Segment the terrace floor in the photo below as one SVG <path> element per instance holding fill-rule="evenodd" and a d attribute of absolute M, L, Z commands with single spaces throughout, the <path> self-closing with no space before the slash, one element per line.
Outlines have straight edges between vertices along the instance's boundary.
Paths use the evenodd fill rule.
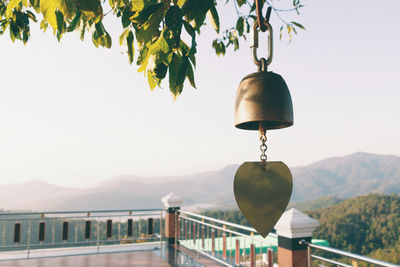
<path fill-rule="evenodd" d="M 102 254 L 90 254 L 82 255 L 60 256 L 35 257 L 28 259 L 0 260 L 0 267 L 84 267 L 101 267 L 144 266 L 174 266 L 191 266 L 195 267 L 197 266 L 217 267 L 224 266 L 204 256 L 198 255 L 192 251 L 182 247 L 177 247 L 177 249 L 167 246 L 161 246 L 161 248 L 149 250 L 141 250 L 121 252 L 110 252 Z"/>

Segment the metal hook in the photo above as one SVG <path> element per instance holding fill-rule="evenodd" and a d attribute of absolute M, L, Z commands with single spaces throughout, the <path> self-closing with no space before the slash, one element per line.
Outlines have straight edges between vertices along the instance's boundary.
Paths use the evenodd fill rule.
<path fill-rule="evenodd" d="M 270 64 L 271 64 L 273 56 L 273 32 L 272 27 L 268 21 L 264 21 L 263 24 L 267 28 L 268 34 L 268 57 L 264 65 L 262 61 L 262 60 L 257 58 L 257 49 L 259 45 L 258 38 L 258 23 L 259 22 L 255 21 L 253 27 L 253 36 L 252 43 L 250 47 L 252 48 L 252 54 L 253 62 L 260 68 L 264 71 L 265 71 Z"/>
<path fill-rule="evenodd" d="M 262 15 L 263 2 L 260 0 L 255 0 L 256 9 L 257 21 L 257 25 L 263 33 L 264 32 L 268 29 L 267 28 L 264 24 L 264 22 L 269 22 L 270 14 L 271 16 L 272 7 L 270 6 L 268 7 L 265 18 Z"/>

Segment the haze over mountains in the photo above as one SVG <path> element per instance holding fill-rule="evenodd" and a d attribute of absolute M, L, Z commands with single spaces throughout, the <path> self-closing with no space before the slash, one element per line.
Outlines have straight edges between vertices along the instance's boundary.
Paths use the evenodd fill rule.
<path fill-rule="evenodd" d="M 164 177 L 158 177 L 152 178 L 127 175 L 115 177 L 101 182 L 97 186 L 86 189 L 61 187 L 36 180 L 21 184 L 0 186 L 0 208 L 6 209 L 55 210 L 106 209 L 157 208 L 162 206 L 160 198 L 172 191 L 184 199 L 184 206 L 217 207 L 236 207 L 233 192 L 233 181 L 238 165 L 230 165 L 220 170 L 201 173 L 188 176 Z M 291 202 L 301 202 L 315 199 L 325 196 L 333 196 L 341 198 L 345 198 L 372 193 L 400 193 L 400 157 L 389 155 L 378 155 L 359 152 L 348 156 L 331 158 L 302 167 L 291 168 L 294 184 Z"/>

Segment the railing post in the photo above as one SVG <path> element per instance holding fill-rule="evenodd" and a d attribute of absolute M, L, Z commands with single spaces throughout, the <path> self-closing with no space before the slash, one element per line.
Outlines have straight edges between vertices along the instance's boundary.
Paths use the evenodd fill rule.
<path fill-rule="evenodd" d="M 272 267 L 273 265 L 273 250 L 269 248 L 268 247 L 267 254 L 267 259 L 268 267 Z"/>
<path fill-rule="evenodd" d="M 300 240 L 304 240 L 311 243 L 311 238 L 313 230 L 319 225 L 318 221 L 313 219 L 297 210 L 293 208 L 283 214 L 275 226 L 278 237 L 278 263 L 279 267 L 307 267 L 311 265 L 311 263 L 308 258 L 307 251 L 307 245 L 299 244 Z"/>
<path fill-rule="evenodd" d="M 6 219 L 3 223 L 2 238 L 2 246 L 5 246 L 6 244 L 6 233 L 7 223 Z"/>
<path fill-rule="evenodd" d="M 28 231 L 27 235 L 28 233 L 27 242 L 27 258 L 31 257 L 30 256 L 30 243 L 31 239 L 30 241 L 31 237 L 31 220 L 29 220 L 28 225 Z"/>
<path fill-rule="evenodd" d="M 223 233 L 222 236 L 223 245 L 222 248 L 223 253 L 222 254 L 223 259 L 226 260 L 227 258 L 227 250 L 226 237 L 226 233 Z"/>
<path fill-rule="evenodd" d="M 192 229 L 192 237 L 194 246 L 196 246 L 196 223 L 193 222 Z"/>
<path fill-rule="evenodd" d="M 205 229 L 204 225 L 202 226 L 201 227 L 201 235 L 202 245 L 202 249 L 206 248 L 205 247 Z"/>
<path fill-rule="evenodd" d="M 161 210 L 160 213 L 160 244 L 162 243 L 163 237 L 163 210 Z"/>
<path fill-rule="evenodd" d="M 215 232 L 212 228 L 211 233 L 211 250 L 213 257 L 215 254 Z"/>
<path fill-rule="evenodd" d="M 178 244 L 178 240 L 175 239 L 179 237 L 179 217 L 175 219 L 175 214 L 180 208 L 181 202 L 182 204 L 182 200 L 178 195 L 177 197 L 174 193 L 170 193 L 162 198 L 161 200 L 167 210 L 165 218 L 165 236 L 169 245 L 173 245 L 176 241 Z"/>
<path fill-rule="evenodd" d="M 185 220 L 184 225 L 184 239 L 187 240 L 188 238 L 188 222 L 189 221 Z"/>
<path fill-rule="evenodd" d="M 100 239 L 100 228 L 101 226 L 100 221 L 101 220 L 97 219 L 97 245 L 96 243 L 97 247 L 97 253 L 99 253 Z"/>
<path fill-rule="evenodd" d="M 255 267 L 256 263 L 256 255 L 255 246 L 253 242 L 250 246 L 250 265 L 251 267 Z"/>
<path fill-rule="evenodd" d="M 236 242 L 235 247 L 235 264 L 238 265 L 240 264 L 240 240 L 237 238 L 235 242 Z"/>

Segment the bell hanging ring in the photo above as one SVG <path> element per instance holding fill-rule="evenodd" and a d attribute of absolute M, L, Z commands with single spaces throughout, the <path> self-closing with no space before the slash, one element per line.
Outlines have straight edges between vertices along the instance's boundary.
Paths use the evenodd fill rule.
<path fill-rule="evenodd" d="M 267 71 L 267 67 L 272 62 L 273 52 L 273 36 L 272 27 L 266 20 L 264 23 L 267 28 L 268 34 L 268 59 L 258 59 L 257 55 L 258 41 L 258 34 L 257 23 L 253 28 L 253 34 L 252 55 L 254 63 L 258 66 L 258 71 L 248 75 L 241 80 L 237 94 L 235 104 L 235 126 L 240 129 L 251 130 L 263 130 L 263 131 L 288 127 L 293 125 L 293 109 L 291 96 L 285 81 L 280 75 L 273 72 Z"/>

